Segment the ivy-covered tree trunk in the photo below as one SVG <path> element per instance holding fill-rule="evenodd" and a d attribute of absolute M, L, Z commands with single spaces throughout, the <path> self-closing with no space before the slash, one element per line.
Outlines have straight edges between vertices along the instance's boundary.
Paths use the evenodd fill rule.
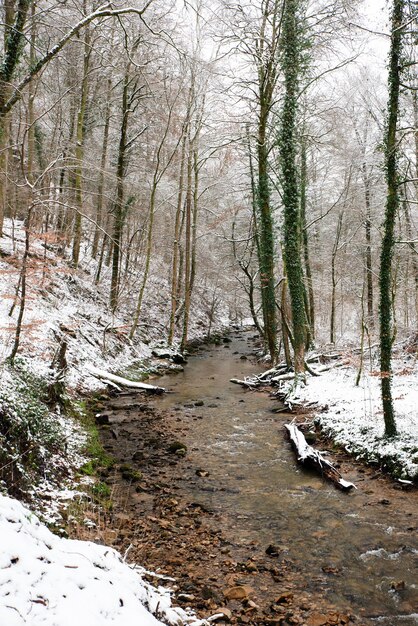
<path fill-rule="evenodd" d="M 257 166 L 258 167 L 256 187 L 256 222 L 258 233 L 257 249 L 259 265 L 264 334 L 264 339 L 273 363 L 277 361 L 278 357 L 277 324 L 277 313 L 275 293 L 275 253 L 273 223 L 269 182 L 269 153 L 270 149 L 269 132 L 270 115 L 273 105 L 278 72 L 278 48 L 280 39 L 282 0 L 264 0 L 260 6 L 262 13 L 259 35 L 255 47 L 255 56 L 258 74 Z"/>
<path fill-rule="evenodd" d="M 391 387 L 392 374 L 391 369 L 392 346 L 393 342 L 392 315 L 392 264 L 394 245 L 394 227 L 399 204 L 398 185 L 397 186 L 398 165 L 397 129 L 399 114 L 400 70 L 402 43 L 402 21 L 404 10 L 404 0 L 393 0 L 389 73 L 389 85 L 388 116 L 385 140 L 385 160 L 387 188 L 387 196 L 381 256 L 379 281 L 380 293 L 380 333 L 381 387 L 386 436 L 391 437 L 396 435 L 396 427 Z"/>
<path fill-rule="evenodd" d="M 264 323 L 264 335 L 272 362 L 276 361 L 278 357 L 277 336 L 277 329 L 274 274 L 274 246 L 273 221 L 271 213 L 268 167 L 267 127 L 269 103 L 263 101 L 261 95 L 260 100 L 260 113 L 257 145 L 258 165 L 257 203 L 259 215 L 258 225 L 259 229 L 259 257 L 261 292 Z"/>
<path fill-rule="evenodd" d="M 298 83 L 300 64 L 300 29 L 298 13 L 300 6 L 299 0 L 285 0 L 283 13 L 282 28 L 282 67 L 284 75 L 284 84 L 285 88 L 281 127 L 279 137 L 280 161 L 283 183 L 284 227 L 284 243 L 283 247 L 290 297 L 293 326 L 294 352 L 294 365 L 296 378 L 304 375 L 305 367 L 305 349 L 306 321 L 304 297 L 304 283 L 301 259 L 301 233 L 299 195 L 296 156 L 297 133 L 296 124 L 298 97 Z"/>

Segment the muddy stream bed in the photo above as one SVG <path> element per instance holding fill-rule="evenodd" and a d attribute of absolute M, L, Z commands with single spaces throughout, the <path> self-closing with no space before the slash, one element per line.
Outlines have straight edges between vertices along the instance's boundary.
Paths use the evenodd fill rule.
<path fill-rule="evenodd" d="M 317 446 L 330 451 L 331 460 L 339 464 L 344 477 L 356 484 L 359 490 L 344 494 L 318 476 L 298 467 L 283 425 L 295 416 L 278 412 L 280 405 L 265 392 L 245 391 L 228 380 L 252 374 L 258 367 L 241 357 L 252 354 L 253 345 L 251 335 L 235 333 L 230 343 L 202 349 L 192 356 L 182 373 L 156 378 L 152 382 L 171 390 L 167 395 L 147 399 L 128 392 L 107 401 L 103 411 L 110 422 L 101 429 L 105 446 L 117 460 L 112 472 L 103 472 L 103 478 L 112 486 L 115 505 L 101 537 L 123 551 L 130 545 L 130 559 L 176 579 L 174 603 L 194 608 L 202 618 L 225 608 L 225 621 L 255 624 L 305 624 L 309 626 L 350 623 L 412 626 L 418 624 L 418 577 L 417 490 L 405 490 L 372 468 L 366 468 L 320 439 Z M 188 446 L 185 457 L 169 448 L 176 441 Z"/>

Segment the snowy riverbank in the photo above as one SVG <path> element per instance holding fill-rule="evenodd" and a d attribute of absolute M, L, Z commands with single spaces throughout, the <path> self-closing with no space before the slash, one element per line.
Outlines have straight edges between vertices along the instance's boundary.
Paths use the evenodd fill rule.
<path fill-rule="evenodd" d="M 2 547 L 0 561 L 0 624 L 10 626 L 72 626 L 76 624 L 94 626 L 113 624 L 119 626 L 157 626 L 163 624 L 187 624 L 197 626 L 204 623 L 182 609 L 172 607 L 169 592 L 164 587 L 155 588 L 144 580 L 144 570 L 126 564 L 119 553 L 108 547 L 95 544 L 91 542 L 63 539 L 51 533 L 25 506 L 10 498 L 0 495 L 0 532 Z"/>
<path fill-rule="evenodd" d="M 125 371 L 134 364 L 136 375 L 146 376 L 168 361 L 153 358 L 153 348 L 164 340 L 168 285 L 157 277 L 151 279 L 150 298 L 144 303 L 144 322 L 133 341 L 129 337 L 131 319 L 127 302 L 123 301 L 116 316 L 108 306 L 109 268 L 105 268 L 102 285 L 94 285 L 95 260 L 84 255 L 80 269 L 76 270 L 50 247 L 46 248 L 42 239 L 32 238 L 27 280 L 26 303 L 18 355 L 13 366 L 8 360 L 14 340 L 20 301 L 14 290 L 19 281 L 24 240 L 23 223 L 9 220 L 5 225 L 5 235 L 0 241 L 0 401 L 1 427 L 0 431 L 1 489 L 29 502 L 33 511 L 6 495 L 0 495 L 1 564 L 0 569 L 0 625 L 11 626 L 23 625 L 68 626 L 78 623 L 99 626 L 110 623 L 126 626 L 153 626 L 159 624 L 201 624 L 181 609 L 171 607 L 170 593 L 162 587 L 157 589 L 145 581 L 143 568 L 129 566 L 114 549 L 89 542 L 65 539 L 52 534 L 38 519 L 33 510 L 48 523 L 62 525 L 61 510 L 73 502 L 90 498 L 83 491 L 92 487 L 94 479 L 79 472 L 89 462 L 89 441 L 92 434 L 85 431 L 85 408 L 80 393 L 89 394 L 103 387 L 103 383 L 88 370 L 91 364 L 109 371 Z M 51 400 L 50 389 L 59 371 L 57 354 L 65 342 L 65 409 Z M 199 307 L 191 322 L 190 335 L 192 339 L 204 338 L 206 331 L 206 313 Z M 213 331 L 221 330 L 222 322 L 212 321 Z"/>
<path fill-rule="evenodd" d="M 418 366 L 412 358 L 399 358 L 394 363 L 393 393 L 398 433 L 396 437 L 388 440 L 384 436 L 384 425 L 380 391 L 380 377 L 374 372 L 366 372 L 361 378 L 359 385 L 355 386 L 356 370 L 351 366 L 345 366 L 322 372 L 319 377 L 310 377 L 307 385 L 298 388 L 288 399 L 289 404 L 301 404 L 312 408 L 317 422 L 324 433 L 354 456 L 383 467 L 396 477 L 418 481 Z"/>

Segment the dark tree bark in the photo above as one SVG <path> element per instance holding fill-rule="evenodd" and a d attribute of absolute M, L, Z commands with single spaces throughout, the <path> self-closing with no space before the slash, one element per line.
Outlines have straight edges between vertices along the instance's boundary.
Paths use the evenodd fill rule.
<path fill-rule="evenodd" d="M 28 210 L 25 220 L 25 245 L 19 282 L 21 287 L 19 312 L 16 327 L 14 342 L 9 359 L 13 366 L 13 364 L 19 348 L 25 308 L 26 306 L 27 275 L 30 246 L 30 236 L 31 220 L 33 208 L 31 204 Z"/>
<path fill-rule="evenodd" d="M 397 131 L 399 115 L 399 100 L 401 76 L 402 22 L 404 11 L 404 0 L 393 0 L 391 23 L 391 43 L 389 65 L 389 91 L 387 127 L 385 137 L 385 167 L 386 171 L 387 193 L 382 247 L 381 252 L 379 281 L 380 293 L 380 347 L 381 387 L 386 436 L 392 437 L 397 433 L 391 387 L 392 377 L 391 364 L 393 339 L 392 308 L 392 266 L 394 246 L 394 227 L 399 205 L 399 200 L 397 180 L 398 176 L 398 158 Z"/>
<path fill-rule="evenodd" d="M 116 200 L 114 208 L 113 235 L 113 246 L 112 267 L 110 297 L 110 304 L 113 310 L 117 308 L 119 287 L 119 272 L 121 245 L 124 217 L 124 183 L 126 164 L 126 159 L 127 137 L 129 114 L 129 99 L 128 95 L 130 82 L 129 73 L 129 63 L 125 73 L 122 94 L 122 117 L 120 130 L 118 154 L 117 169 L 117 187 Z"/>
<path fill-rule="evenodd" d="M 336 234 L 332 252 L 331 261 L 331 283 L 332 287 L 331 300 L 330 329 L 330 343 L 335 343 L 335 322 L 336 300 L 337 277 L 336 276 L 336 259 L 339 248 L 339 244 L 341 235 L 343 219 L 343 213 L 341 212 L 338 218 Z"/>
<path fill-rule="evenodd" d="M 93 258 L 97 257 L 100 238 L 101 238 L 101 229 L 103 225 L 103 210 L 104 188 L 105 170 L 107 157 L 110 120 L 110 110 L 111 112 L 110 100 L 112 85 L 110 78 L 108 81 L 107 97 L 105 113 L 105 122 L 103 135 L 102 152 L 97 194 L 96 217 L 96 221 L 92 247 L 92 254 Z"/>
<path fill-rule="evenodd" d="M 182 132 L 183 136 L 181 146 L 180 167 L 176 210 L 174 232 L 173 251 L 171 273 L 171 307 L 168 338 L 168 345 L 172 345 L 175 329 L 176 312 L 178 305 L 178 295 L 179 291 L 178 284 L 178 270 L 180 250 L 180 241 L 181 219 L 183 199 L 184 172 L 185 166 L 185 158 L 187 134 L 186 129 L 187 124 L 184 124 Z"/>
<path fill-rule="evenodd" d="M 182 337 L 180 347 L 181 352 L 185 351 L 187 341 L 191 294 L 191 253 L 192 217 L 192 209 L 193 191 L 192 187 L 193 173 L 193 148 L 189 137 L 187 168 L 186 200 L 185 203 L 185 251 L 184 266 L 185 270 L 184 277 L 184 305 L 183 328 Z"/>

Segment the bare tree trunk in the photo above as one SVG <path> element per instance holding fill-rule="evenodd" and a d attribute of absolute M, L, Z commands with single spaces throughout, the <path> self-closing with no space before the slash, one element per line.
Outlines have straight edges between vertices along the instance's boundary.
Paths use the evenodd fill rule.
<path fill-rule="evenodd" d="M 374 311 L 373 288 L 372 250 L 371 245 L 371 199 L 370 195 L 371 189 L 371 184 L 370 177 L 367 172 L 367 166 L 365 162 L 362 163 L 362 171 L 365 195 L 366 216 L 365 223 L 366 249 L 366 271 L 367 293 L 367 318 L 368 324 L 371 329 L 374 327 Z"/>
<path fill-rule="evenodd" d="M 193 290 L 196 273 L 196 258 L 197 236 L 198 203 L 199 197 L 199 175 L 198 152 L 196 146 L 198 139 L 196 138 L 194 142 L 193 155 L 193 174 L 194 178 L 193 197 L 192 226 L 191 258 L 190 287 L 190 294 L 192 294 Z"/>
<path fill-rule="evenodd" d="M 62 236 L 62 248 L 61 253 L 63 253 L 65 248 L 68 244 L 70 227 L 72 220 L 72 213 L 70 209 L 64 205 L 69 191 L 73 196 L 74 190 L 74 174 L 73 151 L 72 146 L 75 140 L 74 136 L 76 127 L 76 102 L 73 96 L 70 101 L 69 120 L 68 144 L 64 150 L 62 158 L 62 165 L 60 169 L 59 180 L 59 212 L 57 220 L 57 229 Z M 67 194 L 65 194 L 65 179 L 67 174 L 68 180 L 68 189 Z"/>
<path fill-rule="evenodd" d="M 183 198 L 184 172 L 185 166 L 185 157 L 187 134 L 184 126 L 183 131 L 183 136 L 181 148 L 180 167 L 178 188 L 177 201 L 175 220 L 173 248 L 171 275 L 171 307 L 168 338 L 168 345 L 172 344 L 174 336 L 175 326 L 176 312 L 178 304 L 178 269 L 180 246 L 180 238 L 181 218 Z"/>
<path fill-rule="evenodd" d="M 410 256 L 412 268 L 415 291 L 414 295 L 415 301 L 415 310 L 416 320 L 418 320 L 418 253 L 413 237 L 411 218 L 410 211 L 407 199 L 405 195 L 403 202 L 403 206 L 405 218 L 406 234 L 408 242 L 408 246 L 410 250 Z"/>
<path fill-rule="evenodd" d="M 251 199 L 253 223 L 253 234 L 256 246 L 257 258 L 260 261 L 261 255 L 257 206 L 257 187 L 255 177 L 251 144 L 250 131 L 249 125 L 247 123 L 246 130 L 246 134 L 248 150 L 249 167 L 251 190 Z M 255 325 L 260 335 L 264 342 L 266 348 L 267 348 L 264 330 L 258 320 L 257 314 L 256 313 L 254 300 L 255 288 L 254 280 L 249 271 L 248 272 L 247 276 L 248 276 L 250 283 L 249 298 L 250 296 L 250 310 Z M 264 300 L 261 296 L 261 302 L 263 313 L 263 319 L 265 319 L 264 304 Z"/>
<path fill-rule="evenodd" d="M 122 116 L 120 132 L 117 167 L 117 196 L 114 208 L 113 233 L 113 245 L 112 268 L 110 294 L 110 303 L 112 310 L 116 309 L 118 301 L 119 285 L 119 277 L 120 251 L 124 220 L 124 183 L 126 164 L 126 158 L 127 136 L 129 113 L 130 111 L 128 97 L 130 64 L 128 64 L 125 74 L 122 95 Z"/>
<path fill-rule="evenodd" d="M 191 240 L 192 218 L 192 180 L 193 158 L 193 150 L 189 136 L 188 156 L 187 163 L 187 185 L 185 209 L 185 249 L 184 266 L 185 270 L 184 275 L 184 301 L 183 324 L 183 330 L 180 349 L 183 353 L 187 343 L 191 293 Z"/>
<path fill-rule="evenodd" d="M 407 236 L 408 240 L 411 242 L 409 245 L 411 253 L 411 261 L 414 275 L 415 293 L 415 306 L 416 322 L 418 322 L 418 262 L 417 249 L 415 243 L 413 242 L 411 218 L 409 206 L 406 203 L 404 206 L 405 212 Z M 414 123 L 415 130 L 414 134 L 415 156 L 415 182 L 414 186 L 416 191 L 415 196 L 416 200 L 418 197 L 418 91 L 416 86 L 412 93 L 413 101 Z"/>
<path fill-rule="evenodd" d="M 25 222 L 25 247 L 22 262 L 22 266 L 20 276 L 21 291 L 19 311 L 16 328 L 14 343 L 10 356 L 10 361 L 13 365 L 17 353 L 19 348 L 24 314 L 26 303 L 27 272 L 30 244 L 30 234 L 32 210 L 32 204 L 28 210 Z"/>
<path fill-rule="evenodd" d="M 339 243 L 341 235 L 343 219 L 343 213 L 341 212 L 338 218 L 336 234 L 332 252 L 331 263 L 331 283 L 332 287 L 331 302 L 330 329 L 330 343 L 335 343 L 335 321 L 336 299 L 336 289 L 337 285 L 336 270 L 335 266 L 337 254 L 339 249 Z"/>
<path fill-rule="evenodd" d="M 10 124 L 9 114 L 2 118 L 0 118 L 0 237 L 3 233 L 4 218 L 7 217 L 9 212 L 8 191 L 9 161 L 9 146 Z"/>
<path fill-rule="evenodd" d="M 29 182 L 33 185 L 34 173 L 35 139 L 35 122 L 34 109 L 35 87 L 35 81 L 33 81 L 29 84 L 28 93 L 28 134 L 27 153 L 28 157 L 27 164 L 27 174 Z M 36 40 L 36 33 L 34 21 L 35 9 L 35 2 L 33 2 L 31 8 L 31 16 L 32 20 L 30 38 L 30 61 L 31 65 L 35 62 L 36 56 L 35 44 Z"/>
<path fill-rule="evenodd" d="M 99 242 L 102 235 L 101 228 L 103 225 L 103 208 L 104 186 L 105 172 L 107 156 L 110 121 L 110 112 L 111 108 L 110 103 L 112 86 L 111 79 L 108 80 L 107 98 L 105 114 L 105 122 L 103 136 L 102 151 L 97 194 L 96 217 L 96 221 L 92 247 L 92 254 L 93 258 L 97 257 Z"/>
<path fill-rule="evenodd" d="M 301 195 L 300 199 L 301 213 L 301 217 L 302 239 L 306 278 L 308 303 L 306 307 L 307 318 L 309 323 L 309 336 L 307 339 L 308 347 L 315 341 L 315 309 L 314 294 L 312 278 L 312 274 L 309 251 L 309 241 L 306 217 L 306 197 L 307 175 L 307 163 L 306 144 L 304 139 L 302 142 L 301 167 Z"/>
<path fill-rule="evenodd" d="M 98 285 L 100 281 L 103 264 L 105 257 L 106 249 L 109 244 L 109 238 L 107 234 L 104 234 L 102 240 L 97 269 L 95 277 L 95 285 Z"/>
<path fill-rule="evenodd" d="M 148 220 L 147 243 L 145 265 L 141 286 L 139 291 L 136 309 L 134 315 L 133 323 L 128 337 L 132 339 L 136 331 L 140 318 L 143 299 L 148 278 L 152 253 L 153 237 L 153 230 L 158 186 L 164 174 L 172 160 L 178 148 L 178 142 L 177 144 L 164 164 L 161 166 L 164 148 L 170 128 L 173 111 L 172 105 L 170 107 L 167 122 L 156 152 L 154 172 L 152 182 Z M 180 136 L 179 142 L 182 140 Z"/>
<path fill-rule="evenodd" d="M 91 47 L 90 44 L 90 29 L 86 28 L 84 40 L 84 48 L 83 73 L 79 108 L 77 116 L 76 145 L 75 148 L 75 171 L 74 175 L 75 195 L 75 209 L 74 234 L 72 253 L 72 260 L 75 267 L 78 267 L 79 262 L 82 230 L 83 194 L 82 189 L 83 167 L 84 148 L 85 126 L 85 117 L 87 106 L 87 101 L 89 84 L 88 77 L 90 62 Z M 86 2 L 84 2 L 84 11 L 86 11 Z"/>

